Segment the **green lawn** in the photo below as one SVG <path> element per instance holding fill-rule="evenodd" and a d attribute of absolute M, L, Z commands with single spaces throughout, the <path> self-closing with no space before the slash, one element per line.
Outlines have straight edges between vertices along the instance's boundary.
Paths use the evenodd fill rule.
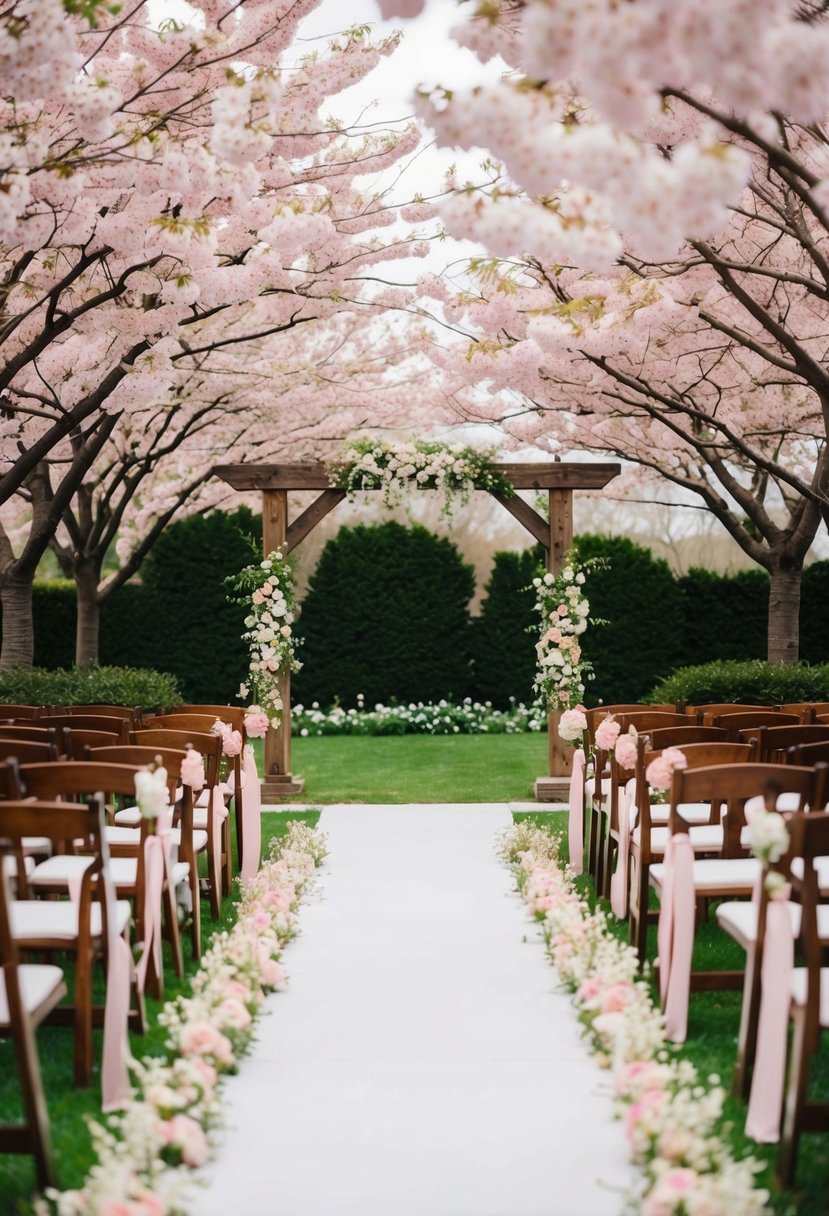
<path fill-rule="evenodd" d="M 795 1189 L 787 1192 L 776 1191 L 772 1175 L 777 1147 L 759 1145 L 748 1139 L 743 1132 L 746 1112 L 745 1104 L 735 1097 L 729 1097 L 725 1107 L 722 1132 L 738 1155 L 754 1155 L 765 1167 L 758 1181 L 772 1191 L 772 1209 L 777 1216 L 825 1216 L 829 1210 L 829 1134 L 806 1134 L 801 1138 Z M 735 1062 L 742 994 L 738 992 L 710 992 L 691 994 L 687 1041 L 680 1050 L 683 1057 L 692 1061 L 704 1078 L 716 1073 L 729 1088 Z M 696 970 L 735 969 L 744 967 L 745 955 L 732 939 L 718 928 L 712 907 L 708 923 L 698 928 L 695 940 L 694 965 Z M 812 1094 L 824 1100 L 829 1096 L 829 1045 L 825 1034 L 812 1073 Z M 567 859 L 566 813 L 515 815 L 516 819 L 528 817 L 560 833 L 563 859 Z M 627 941 L 627 924 L 615 920 L 611 914 L 609 922 L 621 940 Z M 654 925 L 649 931 L 649 957 L 652 961 L 656 954 L 656 929 Z M 576 883 L 593 900 L 592 883 L 583 876 Z"/>
<path fill-rule="evenodd" d="M 97 1074 L 89 1090 L 75 1089 L 73 1082 L 72 1031 L 68 1028 L 42 1026 L 37 1033 L 44 1085 L 51 1123 L 56 1165 L 62 1189 L 80 1186 L 92 1162 L 91 1147 L 86 1118 L 100 1116 L 100 1087 Z M 29 1157 L 0 1154 L 0 1213 L 6 1216 L 28 1213 L 36 1176 Z M 0 1040 L 0 1120 L 14 1120 L 20 1109 L 18 1084 L 9 1040 Z M 137 1056 L 161 1053 L 166 1032 L 155 1023 L 160 1005 L 148 998 L 147 1005 L 150 1030 L 143 1038 L 131 1034 L 131 1051 Z M 270 839 L 283 833 L 287 819 L 300 819 L 310 824 L 317 823 L 318 811 L 263 817 L 263 856 L 267 856 Z M 202 900 L 202 931 L 205 944 L 216 929 L 228 927 L 236 919 L 232 898 L 225 898 L 220 921 L 212 921 L 207 901 Z M 188 980 L 176 981 L 169 965 L 165 965 L 166 999 L 189 990 Z M 187 976 L 193 973 L 195 965 L 190 953 L 189 938 L 185 932 L 182 939 Z M 100 1060 L 100 1031 L 95 1034 L 96 1059 Z"/>
<path fill-rule="evenodd" d="M 380 803 L 510 801 L 532 799 L 534 779 L 547 772 L 547 734 L 520 734 L 429 736 L 336 736 L 292 739 L 292 764 L 294 772 L 305 777 L 304 800 L 317 804 L 340 802 Z"/>

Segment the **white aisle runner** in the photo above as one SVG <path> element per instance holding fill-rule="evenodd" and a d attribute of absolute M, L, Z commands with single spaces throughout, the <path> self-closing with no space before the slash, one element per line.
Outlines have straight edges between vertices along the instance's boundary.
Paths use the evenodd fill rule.
<path fill-rule="evenodd" d="M 196 1216 L 618 1216 L 629 1177 L 621 1125 L 613 1119 L 607 1078 L 586 1055 L 568 999 L 557 990 L 556 976 L 511 887 L 511 875 L 493 853 L 494 834 L 512 820 L 506 805 L 339 806 L 324 810 L 321 822 L 331 849 L 321 875 L 321 894 L 301 909 L 301 934 L 285 955 L 291 988 L 270 998 L 253 1052 L 225 1087 L 227 1126 L 219 1156 L 193 1206 Z"/>

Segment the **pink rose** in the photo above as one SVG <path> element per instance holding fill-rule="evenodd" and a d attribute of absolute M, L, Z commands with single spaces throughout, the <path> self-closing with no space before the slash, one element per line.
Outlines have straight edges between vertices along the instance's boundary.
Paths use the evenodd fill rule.
<path fill-rule="evenodd" d="M 181 1154 L 183 1163 L 192 1168 L 198 1168 L 205 1164 L 209 1154 L 208 1143 L 204 1132 L 200 1124 L 189 1116 L 180 1114 L 167 1121 L 161 1121 L 156 1126 L 157 1133 L 162 1142 L 176 1148 Z"/>
<path fill-rule="evenodd" d="M 558 692 L 558 699 L 561 703 L 565 703 L 569 702 L 570 698 L 570 694 L 568 690 L 563 690 Z"/>
<path fill-rule="evenodd" d="M 663 750 L 648 766 L 646 770 L 646 779 L 651 787 L 655 789 L 669 789 L 672 782 L 672 775 L 675 768 L 683 769 L 687 767 L 687 759 L 680 749 L 675 747 L 670 747 Z"/>
<path fill-rule="evenodd" d="M 581 984 L 576 993 L 576 1000 L 582 1002 L 594 1000 L 601 992 L 603 985 L 601 979 L 597 976 L 591 976 Z"/>
<path fill-rule="evenodd" d="M 208 1022 L 197 1021 L 184 1025 L 179 1036 L 179 1050 L 184 1055 L 208 1056 L 230 1067 L 235 1061 L 229 1040 Z"/>
<path fill-rule="evenodd" d="M 228 757 L 233 757 L 238 755 L 242 752 L 243 746 L 243 741 L 241 733 L 237 730 L 229 730 L 223 737 L 223 754 Z"/>
<path fill-rule="evenodd" d="M 660 1176 L 649 1194 L 648 1199 L 654 1204 L 665 1205 L 664 1210 L 669 1213 L 675 1211 L 678 1201 L 688 1197 L 698 1186 L 698 1176 L 695 1170 L 688 1168 L 677 1168 L 668 1171 Z"/>
<path fill-rule="evenodd" d="M 226 1026 L 236 1030 L 246 1029 L 251 1023 L 251 1015 L 243 1002 L 235 997 L 228 997 L 223 1000 L 217 1008 L 215 1012 L 222 1026 Z"/>
<path fill-rule="evenodd" d="M 621 731 L 620 725 L 612 715 L 607 715 L 600 723 L 596 730 L 595 737 L 596 744 L 601 750 L 606 751 L 612 750 Z"/>
<path fill-rule="evenodd" d="M 264 603 L 264 597 L 259 589 L 254 590 L 251 597 L 253 604 L 260 605 Z"/>
<path fill-rule="evenodd" d="M 248 738 L 259 738 L 265 736 L 269 727 L 269 720 L 266 714 L 258 708 L 253 707 L 245 714 L 244 724 L 245 732 Z"/>
<path fill-rule="evenodd" d="M 607 1013 L 623 1012 L 630 1002 L 632 991 L 631 985 L 626 982 L 619 982 L 608 988 L 602 999 L 602 1012 Z"/>
<path fill-rule="evenodd" d="M 249 998 L 250 993 L 248 988 L 238 980 L 234 979 L 227 980 L 222 989 L 222 995 L 223 999 L 233 998 L 238 1000 L 245 1001 Z"/>
<path fill-rule="evenodd" d="M 626 1135 L 631 1138 L 636 1129 L 636 1125 L 651 1112 L 660 1108 L 665 1099 L 665 1092 L 661 1089 L 646 1090 L 640 1098 L 629 1107 L 626 1118 L 625 1125 Z"/>
<path fill-rule="evenodd" d="M 183 785 L 187 785 L 194 789 L 201 790 L 205 783 L 205 772 L 204 759 L 200 752 L 190 747 L 181 763 L 180 781 Z"/>
<path fill-rule="evenodd" d="M 637 744 L 638 734 L 635 728 L 631 727 L 628 733 L 620 735 L 615 744 L 615 757 L 618 764 L 623 768 L 629 770 L 635 768 L 637 756 Z"/>
<path fill-rule="evenodd" d="M 212 1091 L 216 1086 L 218 1079 L 218 1075 L 215 1068 L 202 1058 L 197 1057 L 190 1060 L 190 1065 L 197 1074 L 202 1085 L 205 1091 Z"/>
<path fill-rule="evenodd" d="M 262 982 L 265 987 L 270 988 L 277 988 L 282 986 L 286 979 L 284 969 L 275 959 L 267 959 L 262 962 L 261 969 Z"/>

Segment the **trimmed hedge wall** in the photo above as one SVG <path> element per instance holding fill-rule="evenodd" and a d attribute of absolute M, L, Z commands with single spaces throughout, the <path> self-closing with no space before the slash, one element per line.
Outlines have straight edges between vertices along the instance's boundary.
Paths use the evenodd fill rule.
<path fill-rule="evenodd" d="M 294 698 L 299 702 L 356 706 L 359 693 L 368 705 L 392 700 L 415 701 L 461 700 L 469 691 L 470 651 L 470 618 L 468 604 L 474 592 L 474 573 L 449 540 L 436 537 L 420 525 L 407 528 L 392 521 L 376 526 L 344 527 L 324 548 L 304 599 L 295 631 L 305 640 L 300 655 L 304 667 L 293 679 Z"/>
<path fill-rule="evenodd" d="M 505 707 L 511 698 L 529 701 L 535 662 L 531 580 L 538 550 L 496 554 L 479 617 L 468 616 L 473 577 L 452 544 L 423 530 L 392 523 L 344 530 L 325 548 L 296 628 L 307 640 L 301 656 L 306 666 L 294 680 L 295 697 L 305 702 L 353 704 L 361 691 L 367 702 L 473 697 Z M 585 651 L 597 670 L 586 697 L 589 704 L 641 698 L 676 668 L 713 662 L 764 659 L 768 577 L 758 569 L 723 577 L 697 568 L 675 579 L 666 564 L 626 538 L 587 535 L 576 539 L 582 557 L 606 556 L 610 565 L 591 574 L 587 590 L 593 615 L 611 623 L 591 628 L 584 637 Z M 153 668 L 177 676 L 185 700 L 234 701 L 246 665 L 241 606 L 228 604 L 223 578 L 259 557 L 259 522 L 246 508 L 231 514 L 216 512 L 177 523 L 164 534 L 142 571 L 143 585 L 124 586 L 103 606 L 100 663 Z M 35 665 L 53 668 L 71 666 L 74 656 L 75 600 L 73 583 L 57 580 L 35 584 Z M 804 570 L 801 612 L 801 658 L 810 665 L 829 661 L 829 562 L 822 560 Z"/>

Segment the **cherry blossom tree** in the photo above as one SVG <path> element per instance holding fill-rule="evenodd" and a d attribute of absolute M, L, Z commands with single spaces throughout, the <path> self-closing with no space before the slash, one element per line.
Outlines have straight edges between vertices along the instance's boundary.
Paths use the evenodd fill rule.
<path fill-rule="evenodd" d="M 478 240 L 494 255 L 477 263 L 462 293 L 436 292 L 453 323 L 466 323 L 471 342 L 443 358 L 456 406 L 463 417 L 502 422 L 513 438 L 566 452 L 578 448 L 621 455 L 699 495 L 746 553 L 770 572 L 769 658 L 784 661 L 796 659 L 800 571 L 821 520 L 829 519 L 827 324 L 829 294 L 829 146 L 823 124 L 829 110 L 829 29 L 824 4 L 773 0 L 635 0 L 499 0 L 462 7 L 471 15 L 455 33 L 486 62 L 501 54 L 511 73 L 468 90 L 446 89 L 420 101 L 420 111 L 444 144 L 484 149 L 503 164 L 503 175 L 488 189 L 461 189 L 442 210 L 449 233 Z"/>
<path fill-rule="evenodd" d="M 372 316 L 343 312 L 326 321 L 299 327 L 234 348 L 232 360 L 218 339 L 204 354 L 188 356 L 191 367 L 174 394 L 126 413 L 75 493 L 50 544 L 64 574 L 75 581 L 77 589 L 76 663 L 84 666 L 98 659 L 100 612 L 109 597 L 135 573 L 165 527 L 177 518 L 228 504 L 229 486 L 212 476 L 216 462 L 329 459 L 345 438 L 365 426 L 398 428 L 413 424 L 418 403 L 434 378 L 415 334 Z M 117 542 L 118 568 L 102 578 L 104 561 Z M 44 462 L 48 469 L 61 460 L 58 453 Z M 25 491 L 22 495 L 30 512 L 35 503 Z M 223 327 L 226 342 L 234 327 Z"/>
<path fill-rule="evenodd" d="M 245 343 L 329 319 L 342 310 L 379 311 L 385 308 L 377 283 L 381 263 L 427 249 L 375 182 L 414 151 L 421 137 L 415 124 L 348 127 L 324 116 L 326 100 L 358 80 L 397 45 L 394 37 L 374 46 L 365 28 L 349 30 L 301 58 L 292 49 L 298 25 L 319 0 L 209 0 L 188 7 L 189 21 L 167 20 L 158 26 L 142 2 L 111 8 L 46 0 L 11 0 L 0 17 L 0 252 L 0 504 L 22 491 L 31 506 L 26 534 L 0 531 L 0 591 L 4 620 L 1 667 L 31 662 L 31 582 L 38 563 L 88 476 L 123 427 L 134 437 L 139 419 L 159 428 L 159 452 L 170 433 L 153 403 L 183 400 L 198 358 L 209 350 L 242 351 Z M 198 392 L 216 411 L 225 397 Z M 410 215 L 417 220 L 429 210 L 419 203 Z"/>

